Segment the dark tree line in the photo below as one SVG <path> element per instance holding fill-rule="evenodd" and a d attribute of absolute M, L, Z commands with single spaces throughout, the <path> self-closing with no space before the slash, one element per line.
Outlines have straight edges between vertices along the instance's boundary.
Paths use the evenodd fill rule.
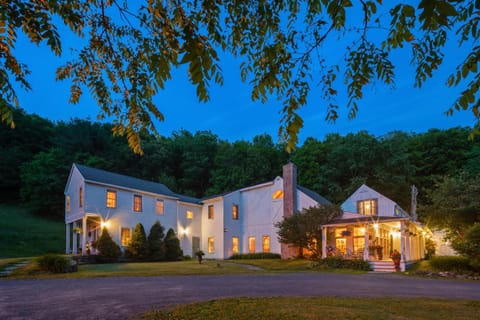
<path fill-rule="evenodd" d="M 226 141 L 209 131 L 192 133 L 184 130 L 176 132 L 168 137 L 156 137 L 145 134 L 142 138 L 143 157 L 131 151 L 125 139 L 112 136 L 112 125 L 76 119 L 66 122 L 54 123 L 41 117 L 16 110 L 16 129 L 0 126 L 0 202 L 19 201 L 41 216 L 63 217 L 64 198 L 63 193 L 71 165 L 75 162 L 153 181 L 161 182 L 176 192 L 198 197 L 220 193 L 271 180 L 282 173 L 282 167 L 289 159 L 284 146 L 274 142 L 271 136 L 264 134 L 258 135 L 250 141 Z M 410 185 L 415 184 L 419 190 L 419 203 L 429 203 L 436 181 L 444 176 L 455 176 L 463 172 L 472 176 L 480 173 L 480 140 L 467 140 L 472 128 L 454 128 L 446 130 L 433 129 L 421 134 L 408 133 L 396 131 L 381 137 L 376 137 L 364 131 L 344 135 L 330 134 L 323 140 L 309 138 L 293 152 L 290 158 L 297 166 L 299 183 L 317 192 L 335 203 L 340 203 L 363 183 L 368 185 L 396 201 L 406 210 L 410 209 Z"/>

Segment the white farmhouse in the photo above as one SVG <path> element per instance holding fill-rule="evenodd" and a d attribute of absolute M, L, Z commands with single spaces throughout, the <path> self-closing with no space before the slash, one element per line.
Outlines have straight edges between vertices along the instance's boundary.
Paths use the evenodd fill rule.
<path fill-rule="evenodd" d="M 103 227 L 107 227 L 114 241 L 123 248 L 127 246 L 137 223 L 142 223 L 147 233 L 157 219 L 165 229 L 172 228 L 177 233 L 184 254 L 192 256 L 199 248 L 206 253 L 206 258 L 224 259 L 236 253 L 270 252 L 279 253 L 285 258 L 296 256 L 296 249 L 279 243 L 275 223 L 301 209 L 329 203 L 326 199 L 314 192 L 296 184 L 296 167 L 290 163 L 283 167 L 283 177 L 277 177 L 271 181 L 220 195 L 199 199 L 174 193 L 165 185 L 76 164 L 72 166 L 65 190 L 66 253 L 85 254 L 91 250 L 91 244 L 98 238 Z"/>

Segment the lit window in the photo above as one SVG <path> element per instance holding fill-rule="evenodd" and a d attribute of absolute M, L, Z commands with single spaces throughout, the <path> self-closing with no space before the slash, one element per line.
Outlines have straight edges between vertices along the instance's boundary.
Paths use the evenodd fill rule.
<path fill-rule="evenodd" d="M 234 220 L 238 220 L 239 214 L 238 210 L 238 208 L 239 210 L 238 205 L 233 205 L 232 208 L 232 219 Z"/>
<path fill-rule="evenodd" d="M 232 237 L 232 253 L 235 254 L 239 253 L 239 238 L 237 237 Z"/>
<path fill-rule="evenodd" d="M 365 241 L 364 237 L 355 237 L 354 240 L 353 244 L 354 246 L 353 251 L 354 249 L 354 254 L 358 255 L 363 253 L 365 246 Z"/>
<path fill-rule="evenodd" d="M 128 246 L 131 240 L 131 229 L 129 228 L 123 228 L 122 226 L 121 231 L 121 245 L 124 246 Z"/>
<path fill-rule="evenodd" d="M 213 205 L 209 205 L 208 208 L 208 219 L 214 219 L 214 207 Z"/>
<path fill-rule="evenodd" d="M 208 253 L 212 254 L 213 252 L 214 254 L 214 237 L 209 237 L 208 240 Z"/>
<path fill-rule="evenodd" d="M 262 251 L 266 253 L 266 252 L 270 252 L 270 236 L 263 236 L 262 243 Z"/>
<path fill-rule="evenodd" d="M 160 215 L 163 215 L 164 213 L 164 201 L 160 199 L 157 199 L 156 202 L 156 213 Z"/>
<path fill-rule="evenodd" d="M 138 195 L 134 195 L 133 200 L 133 210 L 136 212 L 141 212 L 142 210 L 142 196 Z"/>
<path fill-rule="evenodd" d="M 83 207 L 83 189 L 84 188 L 80 187 L 79 192 L 79 206 L 80 208 Z"/>
<path fill-rule="evenodd" d="M 249 248 L 249 253 L 255 253 L 255 244 L 256 240 L 255 237 L 250 237 L 248 238 Z"/>
<path fill-rule="evenodd" d="M 107 189 L 106 198 L 106 207 L 109 208 L 116 208 L 117 195 L 116 191 L 108 190 Z"/>
<path fill-rule="evenodd" d="M 355 237 L 360 236 L 364 236 L 365 234 L 365 227 L 355 227 L 354 230 L 354 235 Z"/>
<path fill-rule="evenodd" d="M 357 209 L 359 214 L 361 214 L 369 216 L 373 216 L 378 214 L 377 205 L 377 199 L 369 199 L 367 200 L 358 201 L 357 204 Z"/>
<path fill-rule="evenodd" d="M 192 211 L 186 211 L 186 218 L 191 220 L 192 218 L 193 220 L 194 215 Z"/>
<path fill-rule="evenodd" d="M 272 198 L 273 199 L 282 199 L 284 195 L 283 191 L 281 190 L 277 190 L 273 193 Z"/>
<path fill-rule="evenodd" d="M 67 195 L 66 198 L 66 204 L 65 202 L 66 207 L 66 211 L 69 212 L 71 211 L 70 199 L 70 195 Z"/>

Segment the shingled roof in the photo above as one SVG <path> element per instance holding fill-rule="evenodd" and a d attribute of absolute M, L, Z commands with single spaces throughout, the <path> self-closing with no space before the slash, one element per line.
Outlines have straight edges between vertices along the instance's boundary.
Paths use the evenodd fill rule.
<path fill-rule="evenodd" d="M 74 164 L 86 181 L 93 182 L 115 186 L 146 192 L 178 198 L 180 200 L 186 202 L 200 204 L 199 199 L 192 197 L 178 194 L 173 192 L 165 185 L 157 182 L 149 181 L 124 175 L 90 167 L 78 164 Z"/>
<path fill-rule="evenodd" d="M 327 205 L 331 204 L 331 202 L 325 198 L 314 191 L 311 190 L 305 187 L 298 185 L 297 184 L 297 188 L 311 198 L 316 201 L 320 204 Z"/>

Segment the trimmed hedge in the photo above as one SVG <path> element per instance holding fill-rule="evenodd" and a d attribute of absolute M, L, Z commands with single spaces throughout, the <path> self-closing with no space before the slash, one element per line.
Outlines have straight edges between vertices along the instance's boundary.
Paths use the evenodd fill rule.
<path fill-rule="evenodd" d="M 235 254 L 229 257 L 228 259 L 236 260 L 247 259 L 281 259 L 281 255 L 280 254 L 272 253 L 251 253 L 247 254 Z"/>
<path fill-rule="evenodd" d="M 40 269 L 44 271 L 55 273 L 63 273 L 70 272 L 71 266 L 71 260 L 65 256 L 58 254 L 46 254 L 41 256 L 37 259 L 37 263 Z"/>
<path fill-rule="evenodd" d="M 370 271 L 371 269 L 369 262 L 362 259 L 345 259 L 341 257 L 328 257 L 319 261 L 319 266 L 322 267 L 336 269 L 352 269 L 357 270 Z"/>

